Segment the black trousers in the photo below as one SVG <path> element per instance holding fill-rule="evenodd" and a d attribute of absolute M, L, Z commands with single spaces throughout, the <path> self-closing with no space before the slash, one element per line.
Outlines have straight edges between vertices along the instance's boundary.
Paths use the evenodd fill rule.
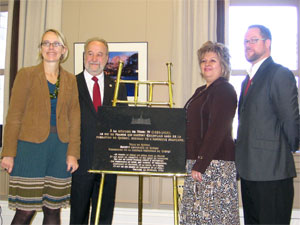
<path fill-rule="evenodd" d="M 291 216 L 292 211 L 293 199 L 294 195 L 293 178 L 288 178 L 288 179 L 273 181 L 248 181 L 241 178 L 241 187 L 244 217 L 245 224 L 289 224 Z"/>
<path fill-rule="evenodd" d="M 86 173 L 86 174 L 72 174 L 71 199 L 70 225 L 88 224 L 89 216 L 90 206 L 92 206 L 91 218 L 90 219 L 90 224 L 95 224 L 95 218 L 99 193 L 100 182 L 101 180 L 101 175 L 99 174 Z M 115 203 L 116 181 L 117 176 L 112 174 L 106 174 L 105 177 L 104 187 L 103 191 L 99 224 L 104 225 L 109 225 L 112 223 L 114 207 Z"/>

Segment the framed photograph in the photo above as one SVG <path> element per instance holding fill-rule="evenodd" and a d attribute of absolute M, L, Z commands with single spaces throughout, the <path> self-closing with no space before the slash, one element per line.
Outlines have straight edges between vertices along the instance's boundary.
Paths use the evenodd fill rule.
<path fill-rule="evenodd" d="M 132 80 L 147 81 L 147 54 L 148 42 L 108 42 L 109 50 L 109 59 L 107 64 L 104 70 L 105 76 L 110 76 L 115 79 L 117 75 L 119 65 L 119 61 L 122 60 L 124 64 L 121 76 L 121 80 Z M 82 42 L 74 43 L 74 73 L 77 74 L 84 70 L 84 61 L 83 57 L 84 53 L 84 43 Z M 147 101 L 147 85 L 139 85 L 138 96 L 138 101 Z M 134 97 L 134 84 L 126 84 L 128 99 L 129 101 L 133 101 Z"/>

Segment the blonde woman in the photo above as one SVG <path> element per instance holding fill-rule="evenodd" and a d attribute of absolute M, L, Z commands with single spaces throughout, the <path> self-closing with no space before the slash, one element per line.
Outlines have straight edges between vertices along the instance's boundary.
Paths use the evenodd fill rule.
<path fill-rule="evenodd" d="M 42 210 L 44 214 L 43 224 L 60 224 L 60 209 L 69 205 L 71 180 L 71 173 L 77 170 L 78 166 L 77 160 L 80 155 L 80 112 L 76 79 L 74 75 L 64 70 L 59 64 L 67 59 L 68 49 L 64 36 L 58 30 L 48 29 L 42 36 L 39 48 L 41 63 L 35 66 L 23 68 L 19 71 L 14 82 L 4 132 L 4 140 L 1 165 L 10 175 L 8 203 L 9 207 L 16 210 L 15 215 L 11 224 L 30 224 L 35 212 Z"/>

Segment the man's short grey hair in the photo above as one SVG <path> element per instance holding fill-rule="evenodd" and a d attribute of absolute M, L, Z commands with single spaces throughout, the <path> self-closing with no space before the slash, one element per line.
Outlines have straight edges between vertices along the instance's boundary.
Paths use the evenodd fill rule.
<path fill-rule="evenodd" d="M 88 47 L 89 43 L 94 42 L 94 41 L 99 42 L 105 45 L 107 50 L 107 56 L 109 52 L 108 44 L 107 41 L 101 38 L 95 37 L 89 39 L 85 42 L 84 47 L 84 51 L 85 53 L 87 49 L 87 45 Z"/>

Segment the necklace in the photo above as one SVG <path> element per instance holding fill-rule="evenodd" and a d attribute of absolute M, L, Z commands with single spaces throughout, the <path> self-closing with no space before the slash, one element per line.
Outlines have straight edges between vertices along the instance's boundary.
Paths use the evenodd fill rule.
<path fill-rule="evenodd" d="M 57 80 L 55 84 L 55 89 L 53 93 L 49 93 L 50 97 L 50 99 L 56 99 L 58 97 L 59 87 L 60 79 L 60 75 L 59 73 Z"/>

